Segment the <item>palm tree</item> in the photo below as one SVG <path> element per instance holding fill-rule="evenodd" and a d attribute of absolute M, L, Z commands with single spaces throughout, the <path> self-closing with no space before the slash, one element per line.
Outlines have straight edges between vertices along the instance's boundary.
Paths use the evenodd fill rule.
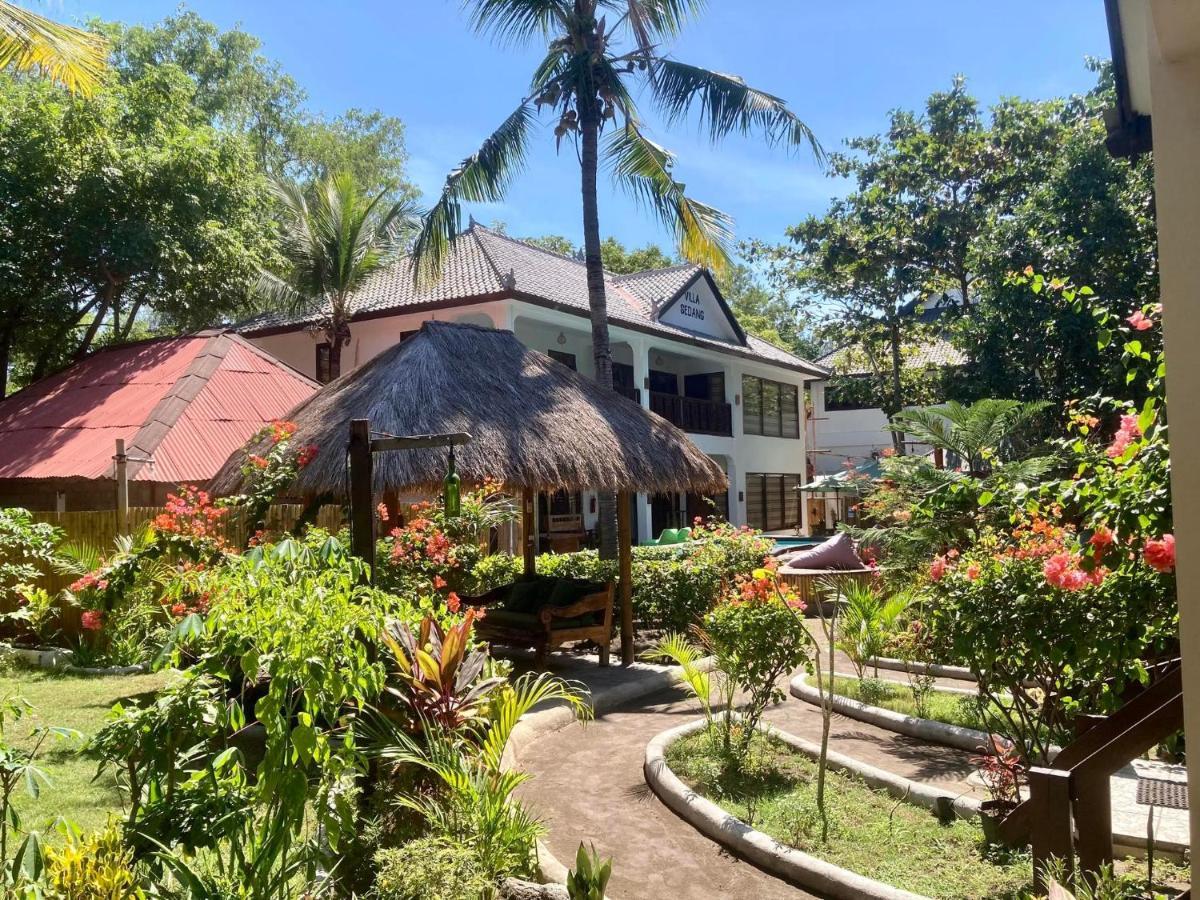
<path fill-rule="evenodd" d="M 102 36 L 56 22 L 5 0 L 0 0 L 0 68 L 14 67 L 18 71 L 38 70 L 76 94 L 91 95 L 98 86 L 106 66 L 107 44 Z"/>
<path fill-rule="evenodd" d="M 896 414 L 888 428 L 908 434 L 914 441 L 957 454 L 962 460 L 967 472 L 974 477 L 983 477 L 998 464 L 1014 462 L 1021 457 L 1028 443 L 1022 431 L 1050 406 L 1048 401 L 1025 402 L 999 399 L 981 399 L 969 405 L 951 401 L 940 407 L 915 408 Z"/>
<path fill-rule="evenodd" d="M 405 249 L 404 238 L 417 222 L 415 207 L 407 200 L 385 204 L 386 190 L 371 198 L 362 192 L 351 173 L 327 174 L 308 190 L 292 182 L 278 181 L 272 182 L 282 209 L 280 249 L 286 265 L 282 274 L 262 271 L 257 285 L 259 297 L 273 307 L 296 313 L 320 313 L 320 326 L 329 345 L 329 378 L 339 377 L 341 349 L 349 340 L 350 302 L 368 276 L 393 262 Z"/>
<path fill-rule="evenodd" d="M 579 149 L 585 261 L 596 381 L 611 389 L 612 373 L 598 209 L 597 184 L 602 132 L 610 130 L 602 151 L 616 182 L 653 211 L 674 232 L 682 257 L 720 271 L 727 265 L 732 222 L 723 212 L 689 197 L 673 173 L 674 156 L 647 136 L 631 91 L 633 81 L 640 79 L 668 123 L 675 124 L 694 112 L 714 143 L 730 133 L 760 132 L 770 144 L 808 145 L 820 160 L 823 152 L 809 128 L 778 97 L 749 87 L 742 79 L 673 60 L 662 53 L 662 43 L 678 34 L 685 22 L 704 8 L 704 0 L 466 0 L 474 30 L 521 45 L 539 39 L 547 45 L 546 55 L 534 72 L 528 94 L 483 145 L 449 174 L 438 202 L 427 212 L 414 247 L 416 278 L 436 278 L 445 253 L 461 229 L 461 202 L 498 202 L 524 164 L 533 125 L 543 107 L 556 118 L 555 143 L 571 135 Z M 602 556 L 615 556 L 615 497 L 601 493 L 599 527 Z"/>

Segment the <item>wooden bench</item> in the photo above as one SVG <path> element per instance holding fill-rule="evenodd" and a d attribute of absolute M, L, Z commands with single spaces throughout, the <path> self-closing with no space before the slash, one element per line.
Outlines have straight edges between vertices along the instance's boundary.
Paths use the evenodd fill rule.
<path fill-rule="evenodd" d="M 491 643 L 522 647 L 532 647 L 535 651 L 535 664 L 539 669 L 545 667 L 547 652 L 559 646 L 573 641 L 591 640 L 599 645 L 600 665 L 608 667 L 613 628 L 614 583 L 592 584 L 565 579 L 536 579 L 543 587 L 525 590 L 539 596 L 529 597 L 517 609 L 505 608 L 520 582 L 500 587 L 476 597 L 461 597 L 462 603 L 487 609 L 485 617 L 475 625 L 475 629 L 480 638 Z M 574 591 L 576 599 L 566 604 L 552 602 L 551 598 L 560 582 L 566 582 Z"/>

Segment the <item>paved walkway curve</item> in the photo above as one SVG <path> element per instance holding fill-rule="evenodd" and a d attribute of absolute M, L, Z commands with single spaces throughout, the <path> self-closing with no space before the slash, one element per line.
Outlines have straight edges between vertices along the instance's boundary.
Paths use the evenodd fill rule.
<path fill-rule="evenodd" d="M 731 855 L 680 820 L 651 793 L 643 780 L 642 765 L 646 743 L 656 734 L 697 716 L 699 707 L 677 688 L 622 706 L 586 725 L 573 725 L 540 738 L 522 753 L 522 767 L 534 776 L 521 790 L 522 797 L 549 828 L 547 843 L 554 855 L 569 865 L 581 840 L 615 860 L 608 895 L 616 900 L 717 900 L 739 898 L 804 898 L 813 896 L 762 872 Z M 836 718 L 830 738 L 835 749 L 913 779 L 938 784 L 957 793 L 977 793 L 964 779 L 972 770 L 967 753 L 924 744 L 866 724 Z M 819 740 L 822 720 L 816 708 L 791 698 L 768 712 L 767 720 L 792 734 Z"/>

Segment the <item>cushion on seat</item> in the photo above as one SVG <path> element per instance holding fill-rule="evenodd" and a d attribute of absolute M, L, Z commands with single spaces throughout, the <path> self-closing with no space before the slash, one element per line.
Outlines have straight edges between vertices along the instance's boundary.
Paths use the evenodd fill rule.
<path fill-rule="evenodd" d="M 516 629 L 537 633 L 543 632 L 545 627 L 535 613 L 522 613 L 502 608 L 489 610 L 485 618 L 480 624 L 485 634 L 488 626 Z M 600 614 L 586 614 L 579 616 L 552 620 L 551 629 L 560 629 L 592 627 L 603 623 Z"/>
<path fill-rule="evenodd" d="M 520 613 L 536 613 L 546 602 L 555 585 L 558 580 L 539 577 L 535 577 L 527 580 L 519 580 L 511 585 L 507 596 L 502 603 L 502 608 L 509 611 Z"/>
<path fill-rule="evenodd" d="M 853 541 L 848 534 L 842 532 L 813 548 L 797 552 L 781 559 L 786 566 L 796 569 L 835 570 L 860 569 L 864 567 L 864 563 L 855 551 Z"/>
<path fill-rule="evenodd" d="M 558 580 L 548 598 L 548 604 L 557 607 L 569 606 L 581 600 L 585 597 L 604 590 L 605 585 L 578 579 L 563 578 Z"/>
<path fill-rule="evenodd" d="M 662 545 L 667 545 L 679 543 L 688 539 L 689 533 L 684 529 L 675 529 L 665 529 L 660 536 L 659 543 Z"/>
<path fill-rule="evenodd" d="M 542 626 L 536 614 L 532 613 L 518 612 L 503 608 L 489 609 L 484 620 L 480 623 L 481 627 L 494 626 L 516 628 L 528 630 L 541 630 Z"/>

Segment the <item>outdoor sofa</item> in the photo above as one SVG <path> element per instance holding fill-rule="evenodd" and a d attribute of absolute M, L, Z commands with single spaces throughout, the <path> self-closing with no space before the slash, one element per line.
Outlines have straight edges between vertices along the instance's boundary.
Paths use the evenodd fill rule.
<path fill-rule="evenodd" d="M 548 651 L 569 642 L 589 640 L 598 643 L 600 664 L 608 666 L 613 628 L 614 582 L 601 583 L 565 578 L 530 576 L 475 597 L 461 597 L 464 604 L 486 609 L 486 616 L 475 626 L 479 637 L 491 643 L 534 648 L 536 667 L 544 668 Z"/>

